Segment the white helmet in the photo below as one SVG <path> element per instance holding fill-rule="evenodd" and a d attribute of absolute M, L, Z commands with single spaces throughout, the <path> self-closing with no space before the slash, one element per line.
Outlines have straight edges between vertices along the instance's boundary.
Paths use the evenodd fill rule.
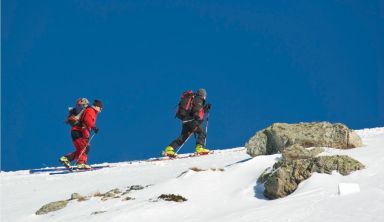
<path fill-rule="evenodd" d="M 79 98 L 77 101 L 77 105 L 79 105 L 88 106 L 89 104 L 89 102 L 87 98 Z"/>

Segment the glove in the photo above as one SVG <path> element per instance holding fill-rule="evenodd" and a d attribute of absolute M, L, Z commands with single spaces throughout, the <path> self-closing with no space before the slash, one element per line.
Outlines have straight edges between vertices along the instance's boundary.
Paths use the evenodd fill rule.
<path fill-rule="evenodd" d="M 209 110 L 210 110 L 212 105 L 209 103 L 205 105 L 203 109 L 204 109 L 204 112 L 209 112 Z"/>
<path fill-rule="evenodd" d="M 95 134 L 97 134 L 99 130 L 99 127 L 98 129 L 95 125 L 92 129 L 93 130 Z"/>
<path fill-rule="evenodd" d="M 194 115 L 194 120 L 199 121 L 201 120 L 199 116 L 200 115 Z"/>

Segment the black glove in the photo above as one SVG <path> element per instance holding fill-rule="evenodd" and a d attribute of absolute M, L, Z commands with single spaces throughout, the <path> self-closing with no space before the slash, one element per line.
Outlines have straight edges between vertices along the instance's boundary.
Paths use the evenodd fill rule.
<path fill-rule="evenodd" d="M 93 130 L 95 134 L 97 134 L 99 130 L 99 127 L 98 129 L 95 125 L 92 129 Z"/>
<path fill-rule="evenodd" d="M 204 109 L 204 112 L 209 112 L 209 110 L 210 110 L 212 105 L 209 103 L 205 105 L 203 109 Z"/>
<path fill-rule="evenodd" d="M 194 120 L 199 121 L 201 120 L 199 115 L 194 115 Z"/>

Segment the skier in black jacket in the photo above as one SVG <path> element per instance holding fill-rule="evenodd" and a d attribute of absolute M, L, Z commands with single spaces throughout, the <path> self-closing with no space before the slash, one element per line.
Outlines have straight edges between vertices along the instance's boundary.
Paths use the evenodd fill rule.
<path fill-rule="evenodd" d="M 174 150 L 178 148 L 185 143 L 186 140 L 194 133 L 197 135 L 196 140 L 196 153 L 199 155 L 209 154 L 209 150 L 205 148 L 206 132 L 203 125 L 204 119 L 204 115 L 211 109 L 211 104 L 206 104 L 207 93 L 205 89 L 199 89 L 195 95 L 192 104 L 192 109 L 189 115 L 183 121 L 181 135 L 172 142 L 165 149 L 164 153 L 166 156 L 175 157 L 176 155 Z"/>

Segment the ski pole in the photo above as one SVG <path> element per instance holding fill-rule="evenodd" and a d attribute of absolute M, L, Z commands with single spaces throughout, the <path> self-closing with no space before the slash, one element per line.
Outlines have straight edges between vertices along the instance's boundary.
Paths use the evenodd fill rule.
<path fill-rule="evenodd" d="M 79 160 L 80 156 L 82 156 L 88 146 L 89 144 L 90 146 L 90 143 L 95 135 L 97 134 L 95 132 L 91 137 L 88 142 L 85 146 L 80 154 L 77 159 L 75 164 L 77 165 Z"/>
<path fill-rule="evenodd" d="M 205 132 L 206 130 L 206 135 L 204 143 L 204 147 L 206 147 L 206 143 L 208 130 L 209 112 L 207 113 L 206 124 L 206 128 Z"/>
<path fill-rule="evenodd" d="M 196 126 L 193 130 L 193 131 L 190 132 L 188 137 L 184 142 L 178 149 L 175 154 L 177 154 L 184 145 L 189 139 L 191 136 L 193 132 L 194 134 L 197 129 L 197 128 Z"/>
<path fill-rule="evenodd" d="M 191 132 L 188 137 L 184 142 L 177 150 L 175 154 L 177 155 L 178 153 L 184 145 L 189 139 L 191 136 L 193 132 Z"/>

